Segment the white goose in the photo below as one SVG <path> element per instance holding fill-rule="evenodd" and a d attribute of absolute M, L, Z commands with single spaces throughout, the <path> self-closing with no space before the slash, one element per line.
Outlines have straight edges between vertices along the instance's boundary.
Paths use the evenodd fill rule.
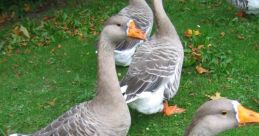
<path fill-rule="evenodd" d="M 48 126 L 33 134 L 33 136 L 98 136 L 126 136 L 129 129 L 131 123 L 131 119 L 127 104 L 121 93 L 118 79 L 116 73 L 114 55 L 114 49 L 116 45 L 115 43 L 128 37 L 144 39 L 144 32 L 138 29 L 133 27 L 135 23 L 127 18 L 123 17 L 116 16 L 111 18 L 107 23 L 102 32 L 100 38 L 98 45 L 98 73 L 97 92 L 96 96 L 92 101 L 84 102 L 72 108 L 57 119 L 52 122 Z M 17 134 L 13 134 L 10 136 L 24 136 Z"/>
<path fill-rule="evenodd" d="M 199 108 L 194 116 L 192 121 L 188 128 L 187 128 L 185 132 L 185 136 L 214 136 L 220 133 L 229 129 L 237 127 L 240 125 L 248 124 L 253 123 L 259 123 L 259 113 L 257 113 L 244 107 L 238 102 L 233 100 L 225 99 L 217 99 L 219 100 L 215 100 L 209 101 L 205 103 Z"/>
<path fill-rule="evenodd" d="M 228 2 L 235 6 L 237 8 L 247 13 L 248 14 L 259 14 L 259 0 L 228 0 Z"/>
<path fill-rule="evenodd" d="M 148 38 L 150 36 L 153 24 L 153 14 L 151 9 L 148 5 L 145 0 L 129 0 L 129 5 L 123 9 L 117 14 L 120 16 L 122 16 L 130 18 L 134 20 L 139 28 L 145 32 Z M 117 65 L 123 66 L 127 66 L 131 63 L 133 54 L 134 54 L 137 47 L 139 45 L 144 41 L 142 40 L 132 39 L 128 39 L 126 40 L 120 41 L 116 47 L 115 52 L 114 50 L 115 56 L 115 60 Z"/>
<path fill-rule="evenodd" d="M 174 106 L 168 106 L 167 101 L 173 97 L 177 93 L 179 85 L 184 55 L 184 53 L 182 45 L 178 35 L 173 25 L 164 10 L 162 0 L 152 0 L 152 4 L 154 7 L 154 11 L 155 19 L 157 26 L 157 32 L 152 36 L 150 40 L 145 42 L 140 46 L 138 48 L 133 58 L 132 64 L 130 66 L 127 74 L 120 83 L 122 91 L 127 102 L 131 108 L 135 109 L 140 112 L 146 114 L 150 114 L 163 111 L 166 115 L 170 115 L 174 113 L 183 110 Z"/>

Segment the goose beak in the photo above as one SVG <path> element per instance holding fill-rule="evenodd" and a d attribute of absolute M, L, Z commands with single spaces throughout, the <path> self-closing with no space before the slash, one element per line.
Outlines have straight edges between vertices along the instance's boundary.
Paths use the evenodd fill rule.
<path fill-rule="evenodd" d="M 239 124 L 254 123 L 259 123 L 259 113 L 256 112 L 246 108 L 241 105 L 238 105 L 237 109 L 238 113 Z"/>
<path fill-rule="evenodd" d="M 134 21 L 132 20 L 130 20 L 128 24 L 128 28 L 127 33 L 128 37 L 136 38 L 142 40 L 146 40 L 146 36 L 145 32 L 144 32 L 136 27 L 136 25 Z"/>

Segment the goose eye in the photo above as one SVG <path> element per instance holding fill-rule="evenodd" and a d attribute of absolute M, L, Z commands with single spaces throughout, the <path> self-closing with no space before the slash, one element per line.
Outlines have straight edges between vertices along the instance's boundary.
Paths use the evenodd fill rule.
<path fill-rule="evenodd" d="M 221 114 L 225 116 L 226 114 L 227 116 L 227 111 L 222 111 Z"/>
<path fill-rule="evenodd" d="M 121 27 L 121 24 L 115 24 L 120 27 Z"/>

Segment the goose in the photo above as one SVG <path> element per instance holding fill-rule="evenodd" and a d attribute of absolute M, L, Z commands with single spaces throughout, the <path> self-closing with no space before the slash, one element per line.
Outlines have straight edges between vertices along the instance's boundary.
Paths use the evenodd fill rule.
<path fill-rule="evenodd" d="M 133 19 L 136 23 L 138 27 L 146 33 L 147 37 L 149 37 L 151 33 L 153 24 L 153 14 L 151 9 L 145 0 L 129 0 L 129 5 L 121 10 L 118 14 L 120 16 L 124 16 Z M 120 41 L 116 47 L 115 51 L 114 49 L 115 59 L 116 65 L 123 66 L 129 66 L 132 60 L 132 57 L 138 45 L 140 45 L 143 41 L 144 40 L 129 39 L 125 39 L 127 40 Z"/>
<path fill-rule="evenodd" d="M 244 12 L 248 14 L 259 14 L 259 1 L 257 0 L 228 0 L 229 4 L 230 3 L 237 8 L 241 10 L 242 11 L 238 14 L 242 14 L 242 12 Z"/>
<path fill-rule="evenodd" d="M 229 129 L 237 127 L 241 125 L 253 123 L 259 123 L 259 113 L 257 113 L 251 110 L 246 108 L 239 103 L 238 101 L 227 99 L 219 99 L 215 100 L 212 100 L 205 103 L 199 108 L 193 117 L 192 121 L 188 128 L 186 129 L 185 134 L 184 136 L 214 136 L 220 133 Z"/>
<path fill-rule="evenodd" d="M 137 48 L 136 53 L 134 54 L 132 62 L 130 66 L 126 75 L 120 82 L 121 90 L 127 102 L 131 108 L 136 110 L 144 114 L 151 114 L 159 112 L 163 112 L 165 115 L 169 116 L 175 113 L 183 112 L 183 109 L 179 108 L 175 106 L 169 106 L 167 101 L 173 97 L 177 93 L 179 85 L 184 55 L 183 47 L 175 28 L 171 22 L 164 9 L 162 0 L 152 0 L 152 4 L 154 8 L 154 12 L 157 29 L 157 32 L 147 41 Z"/>
<path fill-rule="evenodd" d="M 109 19 L 106 24 L 101 34 L 100 39 L 98 43 L 98 72 L 97 91 L 96 96 L 92 101 L 84 102 L 72 108 L 50 124 L 48 126 L 33 134 L 33 136 L 60 136 L 92 136 L 96 135 L 101 136 L 125 136 L 129 129 L 131 123 L 131 119 L 127 104 L 121 93 L 118 79 L 116 73 L 114 55 L 114 49 L 117 41 L 125 39 L 129 37 L 140 39 L 144 39 L 145 33 L 139 29 L 135 27 L 135 22 L 128 18 L 124 17 L 114 16 Z M 23 136 L 18 134 L 13 134 L 10 136 Z"/>

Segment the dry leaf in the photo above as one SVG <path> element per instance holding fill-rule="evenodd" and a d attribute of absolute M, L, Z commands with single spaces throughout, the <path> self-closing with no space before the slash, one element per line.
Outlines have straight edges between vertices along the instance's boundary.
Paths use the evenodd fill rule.
<path fill-rule="evenodd" d="M 20 27 L 20 31 L 28 38 L 30 38 L 30 35 L 28 31 L 25 27 L 21 25 Z"/>
<path fill-rule="evenodd" d="M 195 36 L 197 36 L 201 35 L 201 34 L 199 30 L 195 30 L 193 31 Z"/>
<path fill-rule="evenodd" d="M 221 96 L 221 93 L 217 92 L 216 91 L 215 95 L 205 95 L 211 100 L 215 100 L 224 98 L 225 100 L 226 98 Z"/>
<path fill-rule="evenodd" d="M 33 11 L 32 10 L 32 8 L 30 4 L 24 4 L 23 10 L 28 13 L 29 12 Z"/>
<path fill-rule="evenodd" d="M 258 104 L 259 104 L 259 99 L 255 98 L 253 98 L 254 101 Z"/>
<path fill-rule="evenodd" d="M 222 38 L 223 37 L 225 36 L 225 32 L 221 32 L 220 34 Z"/>
<path fill-rule="evenodd" d="M 208 73 L 209 71 L 201 66 L 202 65 L 198 65 L 197 67 L 196 65 L 196 71 L 200 74 Z"/>
<path fill-rule="evenodd" d="M 245 37 L 242 35 L 238 35 L 237 38 L 241 40 L 245 40 Z"/>
<path fill-rule="evenodd" d="M 51 100 L 46 103 L 51 106 L 55 106 L 56 102 L 56 99 L 58 98 L 55 98 Z"/>
<path fill-rule="evenodd" d="M 12 30 L 13 33 L 17 35 L 21 35 L 22 33 L 19 26 L 15 26 Z"/>
<path fill-rule="evenodd" d="M 192 37 L 193 33 L 194 32 L 190 29 L 188 29 L 188 30 L 184 32 L 184 36 L 188 37 L 188 38 Z"/>
<path fill-rule="evenodd" d="M 241 17 L 245 17 L 246 15 L 247 14 L 243 11 L 240 11 L 236 13 L 236 16 Z"/>

